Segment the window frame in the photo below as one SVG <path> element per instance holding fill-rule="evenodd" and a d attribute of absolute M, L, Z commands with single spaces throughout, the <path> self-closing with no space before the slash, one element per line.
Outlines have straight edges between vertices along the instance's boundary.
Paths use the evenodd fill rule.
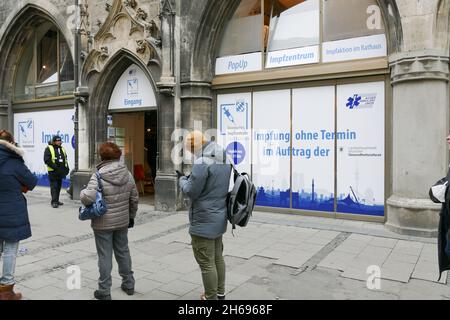
<path fill-rule="evenodd" d="M 324 25 L 325 21 L 324 12 L 324 0 L 319 0 L 319 43 L 317 44 L 318 50 L 318 62 L 303 64 L 271 68 L 267 68 L 266 65 L 269 53 L 269 43 L 267 43 L 267 48 L 265 48 L 264 37 L 264 31 L 259 32 L 262 39 L 261 51 L 253 53 L 261 53 L 262 58 L 261 61 L 261 71 L 239 72 L 220 74 L 214 74 L 214 78 L 219 77 L 224 77 L 248 73 L 259 73 L 272 72 L 276 69 L 286 69 L 301 68 L 307 66 L 320 66 L 338 63 L 349 63 L 357 61 L 377 60 L 386 59 L 388 55 L 387 48 L 385 56 L 363 58 L 352 59 L 341 61 L 324 62 L 323 48 L 324 46 Z M 266 12 L 264 4 L 265 0 L 261 0 L 262 24 L 264 28 L 264 20 Z M 384 33 L 382 33 L 385 37 L 387 43 L 388 37 L 386 30 L 386 24 L 383 18 L 382 23 L 384 29 Z M 220 56 L 218 52 L 214 62 L 216 66 L 218 58 L 232 57 L 230 56 Z M 270 41 L 270 25 L 269 23 L 268 38 Z M 241 53 L 235 53 L 233 56 L 244 55 Z M 355 37 L 342 40 L 347 40 L 356 39 L 359 37 Z M 271 19 L 272 12 L 269 13 Z M 376 5 L 379 7 L 378 2 Z"/>
<path fill-rule="evenodd" d="M 37 98 L 37 88 L 55 85 L 55 82 L 48 84 L 38 84 L 38 69 L 37 71 L 38 64 L 37 60 L 38 42 L 37 35 L 35 30 L 33 30 L 32 38 L 33 44 L 33 57 L 30 66 L 33 70 L 33 85 L 32 83 L 33 91 L 33 97 L 30 99 L 18 99 L 16 94 L 17 90 L 18 73 L 19 71 L 17 67 L 13 79 L 13 95 L 12 103 L 26 103 L 43 101 L 58 100 L 70 98 L 74 97 L 75 94 L 61 95 L 61 73 L 60 75 L 61 62 L 60 49 L 62 33 L 51 21 L 47 21 L 43 23 L 49 23 L 51 24 L 50 28 L 55 28 L 57 35 L 57 57 L 56 55 L 57 63 L 57 72 L 56 91 L 56 95 L 47 97 Z M 20 64 L 21 61 L 26 50 L 24 46 L 20 53 L 16 63 Z M 71 53 L 70 54 L 73 62 L 73 57 Z M 26 86 L 26 83 L 23 84 Z"/>

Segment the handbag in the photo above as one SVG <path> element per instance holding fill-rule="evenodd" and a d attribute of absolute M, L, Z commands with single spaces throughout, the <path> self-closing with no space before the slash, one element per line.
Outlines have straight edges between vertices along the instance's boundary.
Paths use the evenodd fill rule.
<path fill-rule="evenodd" d="M 79 219 L 83 221 L 103 216 L 107 211 L 107 207 L 106 202 L 103 197 L 103 186 L 101 181 L 101 177 L 100 172 L 96 171 L 97 180 L 98 182 L 98 186 L 96 195 L 96 199 L 94 203 L 88 206 L 83 206 L 79 208 Z"/>
<path fill-rule="evenodd" d="M 443 178 L 437 182 L 430 188 L 429 193 L 430 199 L 435 203 L 445 203 L 445 197 L 448 185 L 448 181 L 447 178 Z"/>

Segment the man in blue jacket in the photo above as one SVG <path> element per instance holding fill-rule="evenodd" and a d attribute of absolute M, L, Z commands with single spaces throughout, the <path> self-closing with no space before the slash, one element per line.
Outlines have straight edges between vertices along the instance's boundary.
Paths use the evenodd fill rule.
<path fill-rule="evenodd" d="M 179 185 L 183 193 L 187 195 L 191 201 L 191 206 L 189 214 L 190 226 L 189 232 L 191 236 L 194 256 L 200 267 L 205 292 L 200 298 L 208 300 L 225 299 L 225 264 L 223 256 L 223 248 L 222 235 L 227 231 L 227 214 L 226 201 L 231 171 L 231 166 L 225 164 L 226 155 L 224 150 L 215 142 L 207 142 L 202 132 L 194 131 L 187 136 L 186 145 L 196 157 L 191 174 L 187 177 L 177 171 L 179 179 Z"/>

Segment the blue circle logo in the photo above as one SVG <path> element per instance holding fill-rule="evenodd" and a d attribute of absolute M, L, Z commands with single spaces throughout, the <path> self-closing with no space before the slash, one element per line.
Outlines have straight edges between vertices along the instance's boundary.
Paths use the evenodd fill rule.
<path fill-rule="evenodd" d="M 237 165 L 241 164 L 244 160 L 246 155 L 246 152 L 244 146 L 239 142 L 236 141 L 229 144 L 226 150 L 228 156 L 230 156 L 233 160 L 234 164 Z"/>
<path fill-rule="evenodd" d="M 77 148 L 76 147 L 76 143 L 75 136 L 73 136 L 71 142 L 73 149 Z"/>

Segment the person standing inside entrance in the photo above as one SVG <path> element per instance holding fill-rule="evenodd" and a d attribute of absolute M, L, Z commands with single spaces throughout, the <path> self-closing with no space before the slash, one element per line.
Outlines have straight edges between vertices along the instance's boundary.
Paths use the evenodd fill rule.
<path fill-rule="evenodd" d="M 223 256 L 223 244 L 222 237 L 227 229 L 227 213 L 226 202 L 231 172 L 231 166 L 225 164 L 226 155 L 224 150 L 216 143 L 212 141 L 208 142 L 203 134 L 197 130 L 189 134 L 186 139 L 186 148 L 190 149 L 196 160 L 193 165 L 191 174 L 187 177 L 183 174 L 177 171 L 180 189 L 191 199 L 191 206 L 189 214 L 191 242 L 194 256 L 201 269 L 204 291 L 201 296 L 201 300 L 225 300 L 225 262 Z"/>
<path fill-rule="evenodd" d="M 49 179 L 50 183 L 51 197 L 51 207 L 56 208 L 64 204 L 59 201 L 61 187 L 62 185 L 62 180 L 66 177 L 69 172 L 69 169 L 66 150 L 62 146 L 62 140 L 60 136 L 54 136 L 52 140 L 49 144 L 44 153 L 44 161 L 47 166 Z"/>

